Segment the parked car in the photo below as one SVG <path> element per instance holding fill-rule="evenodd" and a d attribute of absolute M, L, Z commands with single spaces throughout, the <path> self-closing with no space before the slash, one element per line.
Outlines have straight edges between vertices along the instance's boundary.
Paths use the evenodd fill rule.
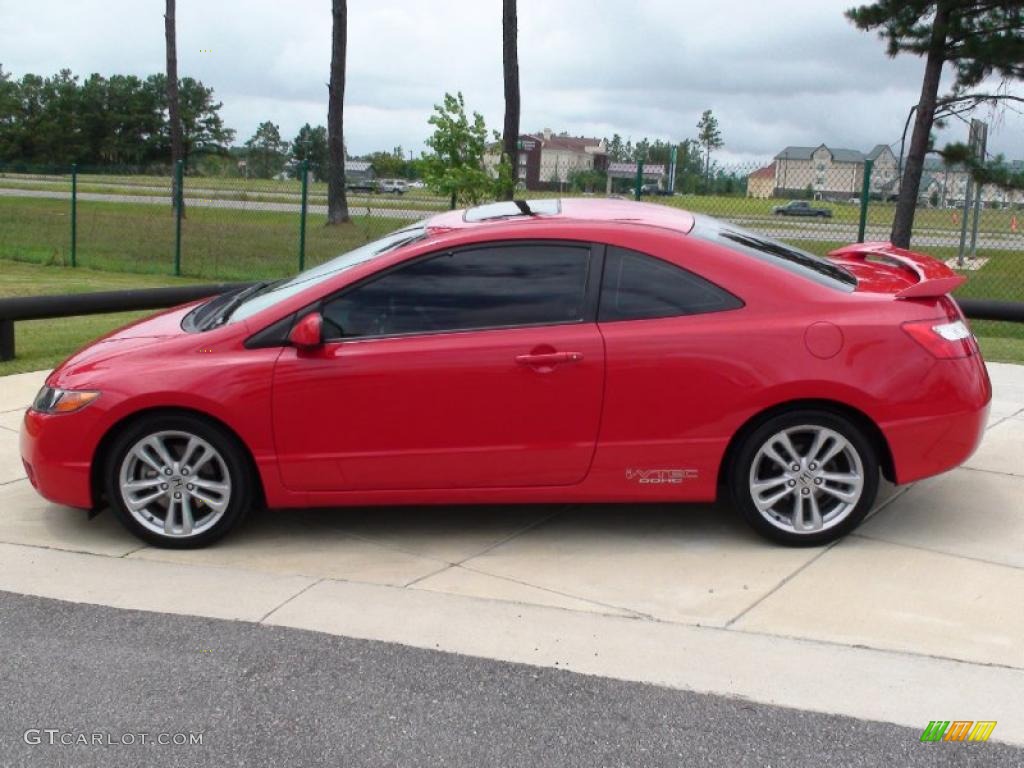
<path fill-rule="evenodd" d="M 992 392 L 986 367 L 962 313 L 948 294 L 965 281 L 940 261 L 879 242 L 839 248 L 830 260 L 720 221 L 668 207 L 622 200 L 549 199 L 494 203 L 416 223 L 289 279 L 262 283 L 134 322 L 75 353 L 49 376 L 21 424 L 21 454 L 31 485 L 52 502 L 91 510 L 107 506 L 132 533 L 160 547 L 196 547 L 223 537 L 257 504 L 274 508 L 384 504 L 648 502 L 709 502 L 724 496 L 762 535 L 790 544 L 822 544 L 851 531 L 872 508 L 881 475 L 905 484 L 956 467 L 971 455 L 982 436 Z"/>
<path fill-rule="evenodd" d="M 373 193 L 377 191 L 377 182 L 373 179 L 364 178 L 364 179 L 351 180 L 346 182 L 346 188 L 348 191 L 369 193 Z"/>
<path fill-rule="evenodd" d="M 801 201 L 797 200 L 790 201 L 784 205 L 772 207 L 774 215 L 783 216 L 800 216 L 823 217 L 832 217 L 832 211 L 827 208 L 823 208 L 813 207 L 808 201 Z"/>
<path fill-rule="evenodd" d="M 382 193 L 400 194 L 404 194 L 408 188 L 407 184 L 404 180 L 394 179 L 383 179 L 378 182 L 378 191 Z"/>

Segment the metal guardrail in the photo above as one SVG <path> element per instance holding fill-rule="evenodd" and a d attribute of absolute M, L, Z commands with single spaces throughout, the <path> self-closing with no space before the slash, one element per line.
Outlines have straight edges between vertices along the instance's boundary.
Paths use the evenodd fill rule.
<path fill-rule="evenodd" d="M 0 299 L 0 361 L 12 360 L 15 355 L 14 322 L 24 320 L 49 319 L 116 312 L 167 308 L 252 285 L 249 283 L 222 283 L 193 286 L 26 297 Z M 1014 302 L 964 298 L 957 301 L 965 315 L 971 319 L 1004 321 L 1024 323 L 1024 302 Z"/>
<path fill-rule="evenodd" d="M 998 301 L 994 300 L 965 298 L 956 300 L 961 309 L 968 318 L 978 320 L 992 320 L 1024 323 L 1024 302 Z"/>
<path fill-rule="evenodd" d="M 0 361 L 12 360 L 15 355 L 15 336 L 14 325 L 16 321 L 50 319 L 117 312 L 168 308 L 247 286 L 252 283 L 220 283 L 177 287 L 26 297 L 0 299 Z"/>

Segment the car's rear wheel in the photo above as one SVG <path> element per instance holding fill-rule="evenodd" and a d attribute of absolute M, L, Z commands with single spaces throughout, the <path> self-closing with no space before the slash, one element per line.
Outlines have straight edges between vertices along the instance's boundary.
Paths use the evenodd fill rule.
<path fill-rule="evenodd" d="M 877 452 L 870 441 L 856 425 L 841 415 L 827 411 L 799 410 L 781 414 L 764 421 L 748 435 L 738 450 L 730 470 L 730 489 L 734 503 L 758 532 L 771 539 L 792 545 L 817 545 L 837 539 L 856 527 L 870 511 L 878 492 L 879 468 Z"/>
<path fill-rule="evenodd" d="M 246 515 L 253 501 L 253 475 L 245 455 L 235 439 L 215 424 L 188 414 L 147 417 L 122 432 L 111 447 L 106 466 L 106 491 L 113 510 L 124 525 L 138 537 L 154 545 L 169 548 L 191 548 L 207 545 L 224 535 Z"/>

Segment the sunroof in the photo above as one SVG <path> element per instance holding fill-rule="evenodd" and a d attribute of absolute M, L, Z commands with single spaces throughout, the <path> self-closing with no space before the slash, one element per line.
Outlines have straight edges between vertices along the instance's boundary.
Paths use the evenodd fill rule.
<path fill-rule="evenodd" d="M 554 215 L 560 213 L 560 200 L 556 198 L 529 200 L 504 201 L 487 204 L 468 209 L 463 216 L 464 222 L 471 223 L 503 218 L 538 215 Z"/>

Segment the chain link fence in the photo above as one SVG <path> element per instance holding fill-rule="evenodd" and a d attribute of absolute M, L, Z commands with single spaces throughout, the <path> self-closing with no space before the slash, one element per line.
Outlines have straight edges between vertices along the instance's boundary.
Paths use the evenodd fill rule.
<path fill-rule="evenodd" d="M 349 223 L 327 227 L 327 187 L 298 165 L 288 174 L 270 179 L 182 175 L 183 217 L 172 204 L 173 168 L 146 173 L 130 168 L 8 166 L 0 169 L 0 258 L 114 271 L 180 275 L 217 280 L 272 278 L 292 274 L 409 223 L 448 209 L 451 202 L 414 180 L 374 178 L 371 173 L 348 179 Z M 637 198 L 713 216 L 819 254 L 857 240 L 888 240 L 895 208 L 893 170 L 872 171 L 870 163 L 824 166 L 813 162 L 713 168 L 699 178 L 670 178 L 664 165 L 610 162 L 583 155 L 520 169 L 518 197 L 576 196 Z M 913 247 L 946 261 L 970 277 L 962 295 L 1024 302 L 1024 195 L 982 188 L 975 229 L 972 206 L 965 207 L 966 172 L 947 171 L 926 176 L 915 220 Z"/>
<path fill-rule="evenodd" d="M 79 267 L 118 273 L 144 273 L 216 281 L 270 279 L 290 275 L 410 223 L 450 209 L 450 199 L 436 194 L 417 180 L 377 178 L 368 163 L 354 163 L 348 182 L 349 222 L 327 227 L 327 187 L 297 164 L 273 179 L 182 174 L 183 217 L 172 204 L 174 168 L 47 167 L 13 163 L 0 168 L 0 275 L 5 260 Z M 565 152 L 520 160 L 517 197 L 613 197 L 642 200 L 709 215 L 821 255 L 856 240 L 888 240 L 895 210 L 896 169 L 894 163 L 842 162 L 815 158 L 779 158 L 765 166 L 714 166 L 701 172 L 673 172 L 666 164 L 614 162 L 595 154 Z M 1024 196 L 986 187 L 975 196 L 977 207 L 968 197 L 967 173 L 946 168 L 926 170 L 911 245 L 946 262 L 970 278 L 956 296 L 1024 302 Z M 990 359 L 1024 361 L 1024 324 L 975 320 L 973 327 Z M 486 201 L 490 190 L 480 190 L 474 197 Z"/>

